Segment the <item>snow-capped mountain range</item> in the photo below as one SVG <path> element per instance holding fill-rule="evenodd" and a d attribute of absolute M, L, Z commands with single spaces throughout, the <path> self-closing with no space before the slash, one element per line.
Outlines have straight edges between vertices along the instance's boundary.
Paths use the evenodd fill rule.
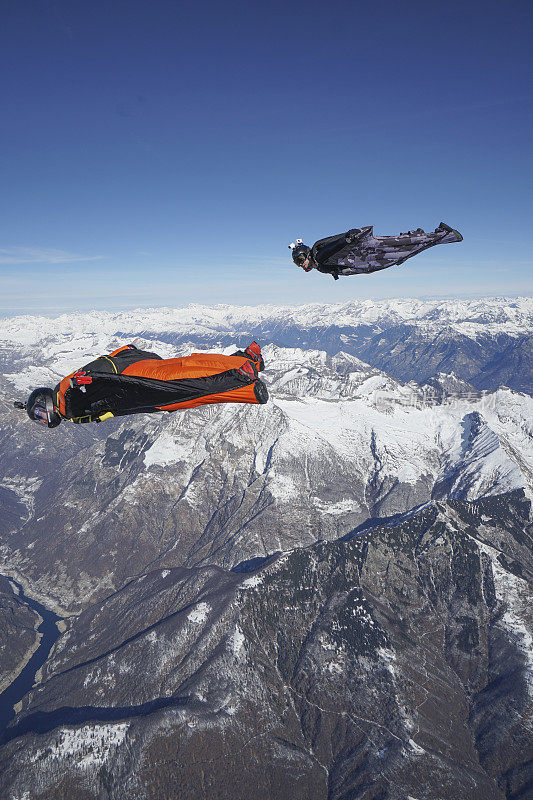
<path fill-rule="evenodd" d="M 268 345 L 263 349 L 271 401 L 264 407 L 235 406 L 209 407 L 190 413 L 114 420 L 92 428 L 78 441 L 78 429 L 64 423 L 59 432 L 35 430 L 19 412 L 5 408 L 12 427 L 5 435 L 10 444 L 4 452 L 0 484 L 18 504 L 19 519 L 24 520 L 25 547 L 1 546 L 19 575 L 32 574 L 32 586 L 66 610 L 99 596 L 151 563 L 194 565 L 213 563 L 229 568 L 250 559 L 346 535 L 369 519 L 404 513 L 417 506 L 448 496 L 472 500 L 517 489 L 533 492 L 533 397 L 504 388 L 494 392 L 477 392 L 464 384 L 453 384 L 460 391 L 438 393 L 438 378 L 432 386 L 405 385 L 351 355 Z M 80 365 L 80 355 L 74 365 L 64 339 L 56 352 L 50 346 L 47 364 L 4 376 L 26 392 L 37 383 L 55 383 L 62 371 Z M 94 541 L 113 528 L 118 512 L 121 531 L 114 536 L 112 560 L 95 558 Z M 64 443 L 65 427 L 71 452 L 47 452 L 48 474 L 41 474 L 42 447 Z M 164 524 L 157 538 L 150 531 L 155 507 Z M 104 353 L 128 340 L 115 336 L 102 343 Z M 54 542 L 48 537 L 50 505 L 53 509 Z M 180 354 L 185 348 L 165 345 L 166 355 Z M 74 529 L 80 539 L 74 551 L 69 546 Z M 19 466 L 20 441 L 25 441 L 26 454 Z M 86 485 L 97 486 L 88 505 Z M 20 531 L 15 526 L 13 543 L 20 542 Z M 144 350 L 154 343 L 136 339 Z M 184 531 L 176 541 L 175 525 Z"/>
<path fill-rule="evenodd" d="M 415 380 L 420 383 L 439 373 L 454 374 L 480 389 L 497 389 L 501 384 L 533 394 L 533 363 L 532 356 L 533 298 L 500 299 L 469 301 L 420 301 L 416 300 L 356 301 L 337 305 L 325 304 L 280 307 L 272 306 L 244 307 L 222 305 L 210 307 L 193 304 L 184 308 L 141 310 L 116 314 L 101 312 L 66 314 L 54 319 L 39 317 L 22 317 L 0 320 L 0 364 L 3 372 L 25 373 L 44 361 L 53 360 L 59 371 L 70 371 L 69 364 L 89 359 L 91 353 L 100 352 L 113 341 L 141 337 L 156 344 L 217 349 L 233 344 L 235 340 L 254 338 L 265 344 L 323 350 L 332 356 L 342 350 L 402 381 Z"/>
<path fill-rule="evenodd" d="M 63 632 L 23 702 L 0 758 L 7 767 L 0 791 L 20 798 L 28 786 L 41 800 L 82 785 L 87 797 L 121 797 L 126 774 L 132 796 L 149 798 L 159 791 L 197 798 L 195 783 L 204 779 L 218 797 L 231 785 L 237 799 L 248 797 L 238 775 L 252 763 L 272 764 L 267 775 L 255 775 L 257 798 L 285 800 L 288 785 L 296 798 L 363 798 L 371 776 L 382 775 L 382 796 L 395 800 L 407 797 L 518 797 L 529 779 L 525 756 L 533 735 L 525 721 L 532 708 L 531 612 L 533 565 L 530 506 L 533 489 L 533 399 L 528 392 L 533 300 L 523 299 L 444 302 L 395 301 L 278 308 L 203 307 L 0 320 L 2 369 L 0 419 L 0 575 L 16 578 L 27 593 L 65 617 Z M 52 431 L 35 427 L 10 403 L 37 385 L 50 385 L 93 358 L 131 341 L 169 358 L 196 350 L 234 350 L 254 337 L 263 345 L 270 402 L 264 406 L 214 406 L 178 413 L 115 419 L 97 426 L 63 425 Z M 11 597 L 6 637 L 19 637 L 29 614 Z M 15 657 L 0 656 L 0 678 L 14 675 L 19 651 Z"/>
<path fill-rule="evenodd" d="M 97 332 L 109 335 L 119 331 L 138 334 L 148 331 L 175 333 L 197 339 L 205 335 L 214 336 L 264 326 L 280 328 L 295 326 L 303 329 L 368 325 L 385 329 L 393 325 L 410 324 L 424 327 L 429 334 L 449 325 L 465 336 L 490 333 L 517 335 L 531 332 L 533 321 L 533 297 L 516 298 L 492 298 L 477 300 L 415 300 L 403 299 L 378 301 L 366 300 L 334 304 L 315 303 L 298 306 L 233 306 L 225 304 L 210 306 L 191 304 L 182 308 L 139 309 L 116 314 L 108 312 L 70 313 L 53 318 L 26 315 L 0 320 L 0 339 L 25 344 L 35 344 L 59 332 L 70 337 Z"/>

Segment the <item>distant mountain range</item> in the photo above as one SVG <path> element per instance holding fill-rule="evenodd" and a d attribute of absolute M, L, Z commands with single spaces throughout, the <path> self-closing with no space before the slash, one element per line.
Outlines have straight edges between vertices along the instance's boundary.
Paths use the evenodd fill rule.
<path fill-rule="evenodd" d="M 201 307 L 67 316 L 56 319 L 25 317 L 1 320 L 0 493 L 0 575 L 16 578 L 26 592 L 65 619 L 63 630 L 8 729 L 0 753 L 0 799 L 222 797 L 256 798 L 340 798 L 525 799 L 533 780 L 531 763 L 533 692 L 533 533 L 530 501 L 533 489 L 531 330 L 533 299 L 453 302 L 390 301 L 278 308 Z M 36 385 L 49 385 L 92 358 L 132 340 L 165 356 L 246 344 L 254 337 L 263 345 L 271 401 L 264 407 L 215 406 L 186 412 L 40 430 L 9 404 Z M 0 626 L 6 643 L 0 651 L 0 687 L 11 680 L 36 644 L 30 633 L 37 619 L 0 578 Z"/>
<path fill-rule="evenodd" d="M 323 350 L 331 355 L 343 350 L 403 381 L 415 380 L 421 383 L 439 372 L 455 374 L 479 389 L 495 389 L 502 385 L 529 393 L 533 392 L 532 336 L 533 332 L 533 298 L 443 301 L 393 300 L 374 302 L 369 300 L 342 304 L 315 304 L 300 306 L 271 306 L 243 307 L 223 305 L 211 307 L 193 304 L 181 309 L 141 310 L 116 314 L 97 312 L 64 315 L 55 319 L 27 317 L 0 320 L 0 347 L 4 372 L 23 363 L 12 359 L 12 347 L 28 347 L 27 356 L 34 352 L 30 349 L 40 344 L 45 359 L 52 357 L 59 370 L 63 369 L 62 344 L 69 342 L 74 345 L 73 357 L 82 359 L 105 347 L 111 339 L 137 337 L 171 344 L 216 347 L 233 344 L 236 337 L 250 337 L 280 346 Z"/>

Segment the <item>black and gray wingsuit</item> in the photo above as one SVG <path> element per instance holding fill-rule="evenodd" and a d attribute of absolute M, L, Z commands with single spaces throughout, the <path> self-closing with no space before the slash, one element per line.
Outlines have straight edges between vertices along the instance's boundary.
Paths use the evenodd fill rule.
<path fill-rule="evenodd" d="M 373 226 L 352 229 L 344 233 L 320 239 L 310 248 L 301 247 L 293 249 L 293 259 L 308 272 L 314 268 L 323 273 L 330 274 L 336 279 L 343 276 L 379 271 L 400 264 L 417 254 L 435 245 L 462 241 L 462 234 L 441 222 L 434 232 L 426 233 L 421 228 L 394 236 L 373 236 Z M 307 260 L 304 265 L 294 257 L 297 250 L 307 249 Z"/>

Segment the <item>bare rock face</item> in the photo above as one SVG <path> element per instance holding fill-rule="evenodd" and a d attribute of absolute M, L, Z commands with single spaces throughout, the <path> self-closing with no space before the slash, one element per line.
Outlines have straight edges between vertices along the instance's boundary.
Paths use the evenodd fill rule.
<path fill-rule="evenodd" d="M 5 797 L 27 790 L 35 797 L 153 797 L 249 797 L 251 776 L 256 798 L 286 798 L 288 789 L 297 797 L 480 798 L 525 797 L 533 775 L 530 764 L 533 665 L 531 657 L 533 553 L 525 527 L 530 522 L 530 505 L 520 491 L 472 503 L 435 504 L 405 519 L 343 541 L 325 542 L 277 556 L 253 572 L 233 572 L 214 567 L 152 571 L 73 619 L 44 668 L 40 684 L 28 696 L 2 750 Z"/>

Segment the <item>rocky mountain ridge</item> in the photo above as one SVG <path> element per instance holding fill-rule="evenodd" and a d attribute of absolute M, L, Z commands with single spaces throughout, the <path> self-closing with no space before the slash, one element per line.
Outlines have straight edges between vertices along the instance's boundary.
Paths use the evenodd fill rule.
<path fill-rule="evenodd" d="M 470 503 L 435 504 L 409 517 L 343 541 L 319 543 L 281 555 L 257 571 L 242 574 L 211 567 L 151 571 L 72 620 L 8 736 L 3 752 L 2 796 L 50 798 L 85 797 L 165 797 L 177 792 L 184 797 L 247 797 L 252 778 L 257 798 L 327 798 L 466 798 L 527 798 L 532 776 L 527 760 L 531 741 L 531 592 L 527 585 L 533 575 L 530 535 L 522 532 L 530 517 L 530 504 L 517 492 Z"/>

